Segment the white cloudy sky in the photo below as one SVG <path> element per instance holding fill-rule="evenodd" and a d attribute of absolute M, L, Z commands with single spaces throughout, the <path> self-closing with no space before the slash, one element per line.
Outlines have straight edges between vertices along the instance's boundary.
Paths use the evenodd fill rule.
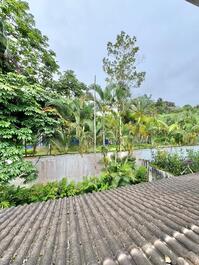
<path fill-rule="evenodd" d="M 114 41 L 117 34 L 122 30 L 137 37 L 143 59 L 139 67 L 147 73 L 145 82 L 139 90 L 134 91 L 134 94 L 139 95 L 146 93 L 152 94 L 154 98 L 162 97 L 168 100 L 175 101 L 178 105 L 187 104 L 199 104 L 199 8 L 182 0 L 75 0 L 28 0 L 31 10 L 36 20 L 37 26 L 44 34 L 48 36 L 51 48 L 56 52 L 58 60 L 62 70 L 70 69 L 74 70 L 79 79 L 89 84 L 93 82 L 94 75 L 97 75 L 98 84 L 104 85 L 105 76 L 102 69 L 102 59 L 106 53 L 106 43 L 109 41 Z"/>

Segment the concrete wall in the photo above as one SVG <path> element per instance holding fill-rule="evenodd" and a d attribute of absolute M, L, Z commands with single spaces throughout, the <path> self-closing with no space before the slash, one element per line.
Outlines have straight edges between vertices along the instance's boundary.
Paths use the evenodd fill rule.
<path fill-rule="evenodd" d="M 175 177 L 172 174 L 162 170 L 149 166 L 148 169 L 148 178 L 149 182 L 157 181 L 158 180 L 168 178 Z"/>
<path fill-rule="evenodd" d="M 80 181 L 86 176 L 98 176 L 103 166 L 99 163 L 103 156 L 99 153 L 95 154 L 91 153 L 92 154 L 85 154 L 81 156 L 80 154 L 70 154 L 54 156 L 49 156 L 37 158 L 27 158 L 27 160 L 31 160 L 34 165 L 35 163 L 39 173 L 39 177 L 37 180 L 38 183 L 48 182 L 49 181 L 60 180 L 65 177 L 76 182 Z M 137 165 L 143 165 L 147 166 L 146 163 L 152 159 L 152 155 L 157 152 L 157 149 L 144 149 L 140 150 L 134 150 L 133 155 L 136 159 Z M 186 153 L 186 150 L 192 150 L 199 151 L 199 146 L 186 146 L 184 147 L 177 147 L 161 148 L 161 150 L 164 150 L 170 153 L 180 152 L 181 154 L 182 152 Z M 123 156 L 127 155 L 127 152 L 121 152 L 119 156 Z M 112 153 L 109 153 L 109 157 Z"/>
<path fill-rule="evenodd" d="M 162 179 L 174 177 L 171 173 L 161 170 L 151 166 L 150 163 L 150 161 L 142 159 L 137 159 L 137 165 L 141 166 L 145 166 L 147 168 L 148 172 L 148 181 L 151 182 L 156 181 Z"/>
<path fill-rule="evenodd" d="M 83 180 L 83 177 L 90 176 L 98 176 L 102 170 L 103 166 L 101 162 L 103 155 L 99 153 L 95 154 L 86 154 L 82 155 L 78 154 L 70 154 L 54 156 L 48 156 L 33 158 L 27 158 L 26 160 L 30 161 L 37 167 L 39 178 L 35 181 L 38 183 L 45 183 L 51 181 L 58 180 L 58 181 L 65 177 L 76 182 Z M 127 155 L 127 152 L 121 152 L 120 155 L 121 157 Z M 109 153 L 109 156 L 113 154 L 114 153 Z"/>

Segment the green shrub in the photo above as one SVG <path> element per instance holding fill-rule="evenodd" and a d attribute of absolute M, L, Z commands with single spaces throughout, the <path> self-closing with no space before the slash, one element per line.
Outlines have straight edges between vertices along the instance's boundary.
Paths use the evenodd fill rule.
<path fill-rule="evenodd" d="M 17 145 L 12 144 L 4 142 L 0 142 L 0 183 L 7 183 L 12 179 L 19 177 L 25 179 L 26 182 L 36 179 L 37 175 L 37 171 L 35 167 L 33 166 L 31 162 L 27 161 L 24 160 L 23 155 L 23 148 Z"/>
<path fill-rule="evenodd" d="M 7 208 L 11 207 L 10 206 L 10 202 L 6 201 L 2 201 L 1 203 L 0 201 L 0 209 Z"/>
<path fill-rule="evenodd" d="M 67 187 L 68 189 L 67 184 L 67 179 L 65 178 L 63 179 L 59 182 L 57 193 L 57 195 L 59 198 L 63 198 L 67 196 L 68 195 L 67 192 Z"/>
<path fill-rule="evenodd" d="M 135 176 L 137 183 L 144 182 L 146 182 L 148 179 L 147 168 L 143 166 L 139 167 L 136 171 Z"/>
<path fill-rule="evenodd" d="M 199 172 L 199 151 L 197 151 L 189 150 L 187 153 L 187 159 L 186 163 L 193 172 Z"/>
<path fill-rule="evenodd" d="M 104 171 L 101 176 L 101 180 L 104 184 L 108 183 L 108 185 L 112 188 L 116 188 L 122 186 L 128 185 L 129 184 L 133 184 L 137 183 L 136 175 L 135 162 L 135 158 L 128 156 L 122 158 L 118 157 L 114 154 L 107 162 Z"/>
<path fill-rule="evenodd" d="M 46 201 L 51 199 L 55 199 L 57 198 L 58 186 L 58 182 L 50 182 L 46 184 L 38 184 L 31 187 L 29 191 L 30 191 L 31 199 L 32 202 L 42 201 Z"/>
<path fill-rule="evenodd" d="M 90 177 L 84 178 L 80 183 L 71 182 L 67 182 L 67 179 L 63 179 L 59 182 L 56 181 L 45 184 L 36 184 L 29 188 L 19 187 L 4 184 L 0 185 L 0 208 L 6 208 L 11 206 L 15 206 L 27 203 L 38 202 L 57 199 L 72 196 L 106 190 L 123 186 L 131 184 L 135 184 L 146 180 L 147 172 L 146 168 L 142 167 L 138 168 L 135 167 L 135 159 L 128 157 L 121 158 L 117 158 L 114 156 L 110 159 L 109 159 L 105 169 L 99 177 Z"/>
<path fill-rule="evenodd" d="M 183 175 L 191 173 L 199 172 L 199 151 L 194 151 L 191 150 L 187 151 L 185 155 L 181 153 L 180 154 L 176 153 L 168 153 L 164 151 L 160 151 L 155 154 L 151 163 L 151 165 L 168 172 L 176 176 Z"/>

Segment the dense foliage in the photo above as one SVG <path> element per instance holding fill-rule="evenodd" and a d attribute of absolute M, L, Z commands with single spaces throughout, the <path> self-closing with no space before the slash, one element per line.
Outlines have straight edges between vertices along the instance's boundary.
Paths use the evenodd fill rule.
<path fill-rule="evenodd" d="M 123 143 L 122 136 L 123 136 L 122 127 L 122 114 L 126 108 L 126 104 L 127 100 L 131 97 L 131 89 L 136 87 L 140 87 L 145 78 L 145 72 L 138 72 L 137 67 L 137 56 L 139 48 L 136 44 L 136 36 L 131 37 L 122 30 L 121 33 L 117 35 L 115 43 L 108 42 L 107 47 L 107 56 L 103 60 L 103 68 L 107 76 L 106 80 L 109 87 L 112 87 L 113 91 L 114 98 L 112 101 L 114 110 L 114 117 L 117 121 L 116 131 L 117 135 L 117 141 L 120 152 Z"/>
<path fill-rule="evenodd" d="M 9 143 L 5 141 L 1 141 L 0 144 L 0 183 L 6 183 L 10 180 L 17 177 L 25 179 L 25 181 L 29 181 L 34 179 L 37 177 L 37 173 L 36 168 L 33 167 L 32 163 L 28 162 L 29 161 L 24 161 L 23 156 L 23 150 L 21 145 L 20 145 Z"/>
<path fill-rule="evenodd" d="M 182 175 L 199 172 L 199 153 L 198 151 L 194 151 L 190 150 L 192 151 L 187 151 L 186 154 L 180 153 L 182 154 L 174 153 L 170 153 L 172 154 L 163 151 L 159 151 L 158 153 L 154 155 L 151 165 L 168 172 L 176 176 Z"/>
<path fill-rule="evenodd" d="M 5 0 L 0 2 L 0 18 L 1 24 L 3 21 L 5 35 L 7 36 L 8 42 L 6 58 L 6 67 L 3 67 L 3 72 L 12 71 L 17 72 L 26 76 L 30 82 L 37 82 L 41 83 L 45 85 L 49 85 L 49 81 L 52 81 L 53 77 L 53 73 L 57 73 L 58 67 L 55 57 L 55 53 L 49 48 L 48 39 L 46 36 L 42 35 L 41 31 L 36 28 L 34 19 L 33 15 L 29 12 L 29 6 L 27 2 L 20 0 Z"/>
<path fill-rule="evenodd" d="M 105 170 L 102 174 L 98 177 L 85 178 L 82 182 L 77 183 L 73 182 L 68 182 L 67 179 L 63 179 L 59 182 L 53 182 L 45 184 L 38 184 L 34 185 L 30 188 L 26 188 L 18 187 L 7 185 L 0 185 L 0 208 L 6 208 L 12 206 L 16 206 L 22 204 L 36 202 L 46 201 L 51 199 L 55 199 L 77 195 L 94 192 L 106 190 L 131 184 L 134 184 L 148 180 L 147 179 L 147 171 L 145 167 L 135 168 L 135 161 L 126 157 L 122 159 L 118 158 L 113 158 L 109 161 Z"/>
<path fill-rule="evenodd" d="M 164 137 L 164 141 L 167 142 L 180 144 L 189 145 L 198 144 L 199 142 L 199 109 L 196 105 L 196 107 L 191 107 L 191 105 L 188 109 L 187 106 L 182 107 L 184 108 L 180 108 L 176 111 L 169 114 L 163 115 L 160 116 L 160 119 L 166 124 L 167 128 L 166 127 L 168 134 Z"/>
<path fill-rule="evenodd" d="M 116 36 L 115 42 L 107 42 L 107 55 L 103 60 L 103 68 L 106 74 L 106 86 L 103 88 L 96 84 L 88 86 L 79 80 L 73 71 L 69 70 L 59 74 L 55 54 L 49 47 L 48 40 L 35 25 L 34 17 L 29 10 L 28 2 L 20 0 L 5 0 L 0 2 L 0 146 L 0 182 L 7 182 L 14 177 L 23 177 L 27 181 L 36 178 L 36 171 L 31 164 L 23 160 L 23 155 L 48 154 L 66 153 L 72 150 L 81 153 L 93 151 L 107 151 L 111 149 L 115 151 L 128 150 L 129 155 L 135 146 L 149 146 L 195 144 L 199 143 L 199 108 L 188 105 L 181 108 L 176 107 L 173 102 L 165 101 L 160 98 L 156 101 L 146 95 L 136 98 L 132 98 L 132 89 L 141 85 L 145 77 L 145 72 L 137 69 L 137 64 L 139 60 L 139 50 L 136 37 L 131 37 L 123 31 Z M 114 174 L 115 170 L 118 166 L 116 161 L 112 161 L 110 168 L 111 175 L 115 177 L 115 182 L 125 182 L 125 174 L 132 174 L 128 164 L 123 164 L 121 172 Z M 129 169 L 123 174 L 123 168 Z M 55 73 L 57 78 L 53 78 Z"/>
<path fill-rule="evenodd" d="M 29 144 L 36 145 L 40 137 L 49 137 L 54 133 L 55 129 L 59 124 L 59 120 L 56 111 L 49 110 L 45 106 L 49 99 L 49 94 L 41 87 L 37 85 L 30 85 L 27 81 L 25 77 L 14 74 L 10 74 L 4 75 L 0 74 L 0 182 L 6 182 L 15 177 L 22 177 L 28 180 L 30 180 L 36 177 L 36 172 L 34 168 L 32 168 L 31 164 L 23 160 L 23 146 Z"/>
<path fill-rule="evenodd" d="M 107 47 L 107 56 L 103 60 L 103 66 L 104 70 L 107 75 L 107 79 L 108 83 L 114 84 L 116 85 L 125 92 L 127 92 L 127 95 L 130 94 L 130 88 L 135 87 L 139 87 L 144 80 L 145 76 L 145 72 L 138 72 L 136 64 L 137 62 L 137 55 L 139 51 L 139 47 L 136 44 L 137 40 L 135 36 L 131 37 L 123 31 L 117 35 L 115 43 L 108 42 Z"/>
<path fill-rule="evenodd" d="M 88 88 L 87 87 L 84 83 L 79 81 L 76 76 L 73 70 L 67 70 L 62 74 L 60 75 L 58 80 L 53 82 L 53 89 L 58 92 L 61 96 L 68 97 L 79 97 L 83 95 L 84 95 Z"/>

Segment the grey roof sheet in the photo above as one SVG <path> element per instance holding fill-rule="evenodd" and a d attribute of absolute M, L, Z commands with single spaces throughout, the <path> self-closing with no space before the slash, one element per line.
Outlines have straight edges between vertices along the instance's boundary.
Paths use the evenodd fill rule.
<path fill-rule="evenodd" d="M 25 264 L 32 265 L 64 265 L 68 264 L 73 265 L 83 264 L 126 265 L 130 264 L 137 265 L 164 265 L 168 264 L 187 265 L 195 265 L 199 263 L 199 176 L 191 175 L 121 188 L 105 192 L 96 193 L 80 196 L 16 207 L 0 211 L 0 265 L 14 264 L 19 265 Z"/>
<path fill-rule="evenodd" d="M 199 6 L 199 0 L 186 0 L 186 1 L 198 6 Z"/>

